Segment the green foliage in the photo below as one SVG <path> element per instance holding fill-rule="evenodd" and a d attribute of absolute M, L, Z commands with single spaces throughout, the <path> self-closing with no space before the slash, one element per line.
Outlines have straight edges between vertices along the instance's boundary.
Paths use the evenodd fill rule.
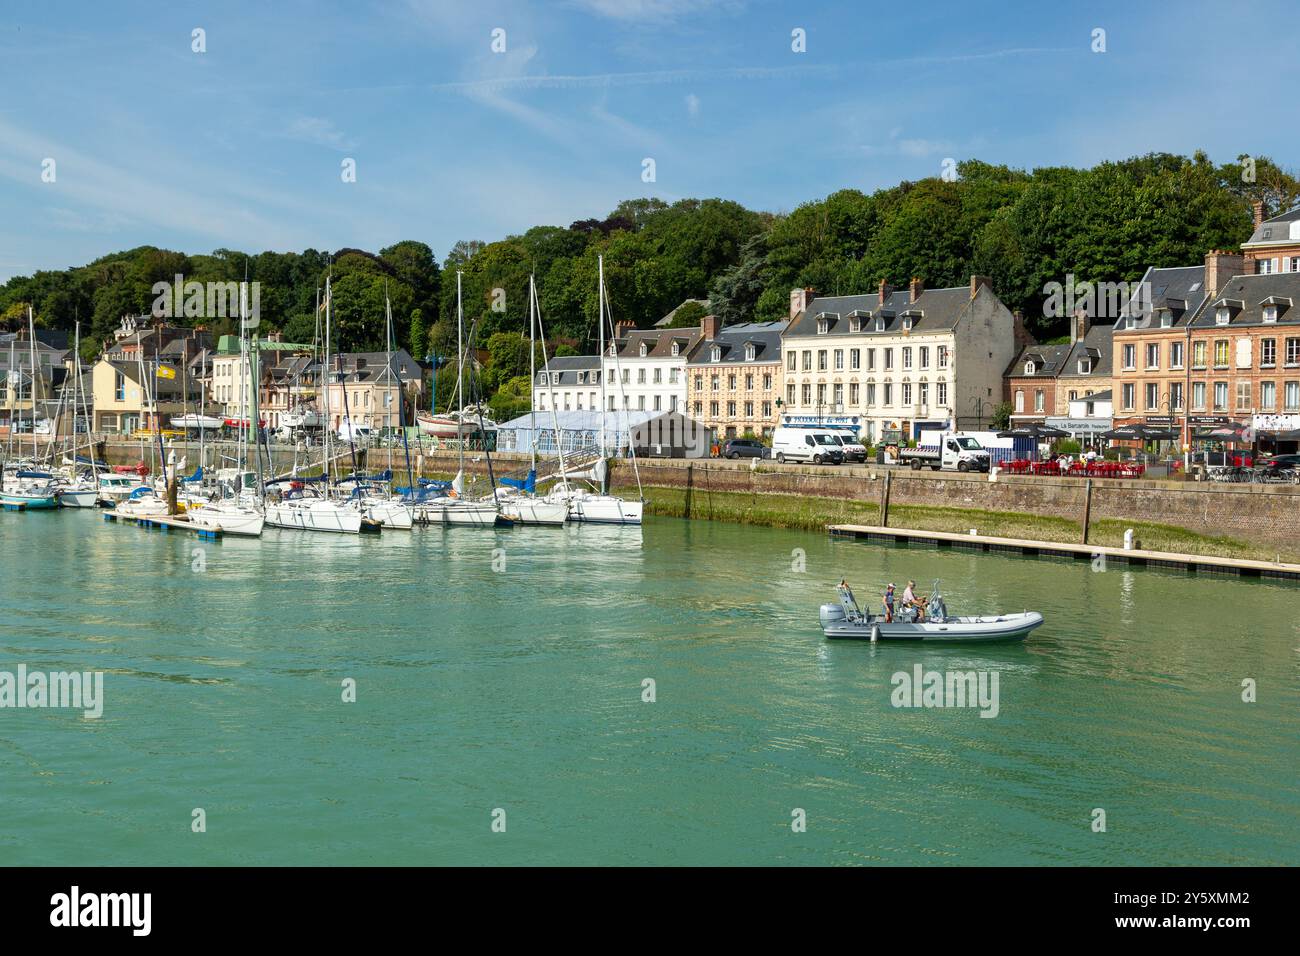
<path fill-rule="evenodd" d="M 698 328 L 703 317 L 709 314 L 708 309 L 696 301 L 692 300 L 684 303 L 677 308 L 669 327 L 674 328 Z"/>
<path fill-rule="evenodd" d="M 1013 411 L 1012 403 L 1008 401 L 1004 401 L 997 406 L 993 411 L 989 430 L 998 431 L 1008 430 L 1010 426 L 1010 418 Z"/>

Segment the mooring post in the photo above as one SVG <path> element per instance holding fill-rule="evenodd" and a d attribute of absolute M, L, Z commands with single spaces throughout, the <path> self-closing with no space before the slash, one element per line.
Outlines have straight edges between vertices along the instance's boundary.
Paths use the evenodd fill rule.
<path fill-rule="evenodd" d="M 693 462 L 688 462 L 687 467 L 686 484 L 684 500 L 684 510 L 683 517 L 689 519 L 691 515 L 693 484 Z"/>
<path fill-rule="evenodd" d="M 888 527 L 888 515 L 890 499 L 892 479 L 892 471 L 885 472 L 885 480 L 882 489 L 880 511 L 880 527 Z"/>
<path fill-rule="evenodd" d="M 1085 490 L 1084 503 L 1084 507 L 1082 521 L 1082 531 L 1081 544 L 1087 544 L 1088 542 L 1090 523 L 1090 513 L 1093 481 L 1089 478 L 1085 480 L 1084 492 Z"/>

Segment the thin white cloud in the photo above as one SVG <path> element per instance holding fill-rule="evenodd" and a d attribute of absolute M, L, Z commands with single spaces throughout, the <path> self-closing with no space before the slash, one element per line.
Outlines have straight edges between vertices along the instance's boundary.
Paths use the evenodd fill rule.
<path fill-rule="evenodd" d="M 694 118 L 699 115 L 701 104 L 699 97 L 693 93 L 689 93 L 685 98 L 688 115 Z"/>
<path fill-rule="evenodd" d="M 284 134 L 287 138 L 340 151 L 352 150 L 357 144 L 355 140 L 347 136 L 334 125 L 332 121 L 324 118 L 308 116 L 299 116 L 289 123 Z"/>
<path fill-rule="evenodd" d="M 664 24 L 674 22 L 685 17 L 716 11 L 736 12 L 744 5 L 737 0 L 574 0 L 574 6 L 596 15 L 623 22 Z"/>

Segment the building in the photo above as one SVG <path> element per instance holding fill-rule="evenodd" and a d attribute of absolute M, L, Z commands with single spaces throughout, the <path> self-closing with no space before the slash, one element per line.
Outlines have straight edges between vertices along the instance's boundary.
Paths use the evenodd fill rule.
<path fill-rule="evenodd" d="M 419 366 L 405 349 L 399 349 L 390 356 L 385 352 L 359 353 L 342 353 L 331 357 L 329 370 L 323 376 L 326 405 L 319 408 L 323 412 L 328 406 L 330 427 L 337 430 L 346 418 L 353 424 L 377 430 L 398 428 L 402 423 L 403 410 L 401 397 L 404 391 L 420 394 L 423 390 L 423 375 Z"/>
<path fill-rule="evenodd" d="M 1262 204 L 1256 202 L 1255 207 L 1255 227 L 1250 239 L 1242 244 L 1243 272 L 1247 274 L 1268 274 L 1300 272 L 1300 207 L 1267 220 L 1262 220 Z"/>
<path fill-rule="evenodd" d="M 610 342 L 603 357 L 602 370 L 606 378 L 607 410 L 662 411 L 685 411 L 687 398 L 686 364 L 689 357 L 704 337 L 705 327 L 713 328 L 714 316 L 704 316 L 700 328 L 674 328 L 639 330 L 627 323 L 618 323 L 614 341 Z"/>
<path fill-rule="evenodd" d="M 599 409 L 601 357 L 597 355 L 583 356 L 556 356 L 551 358 L 544 368 L 536 372 L 532 390 L 532 406 L 533 410 L 587 411 Z"/>
<path fill-rule="evenodd" d="M 154 364 L 138 361 L 122 361 L 102 358 L 93 365 L 91 373 L 94 430 L 98 432 L 128 434 L 141 430 L 170 427 L 170 418 L 196 410 L 200 397 L 200 384 L 194 380 L 177 375 L 172 378 L 158 377 Z"/>
<path fill-rule="evenodd" d="M 535 452 L 540 458 L 557 455 L 557 424 L 559 438 L 558 447 L 565 455 L 584 456 L 600 447 L 603 434 L 605 452 L 607 456 L 625 457 L 632 447 L 638 457 L 655 457 L 694 458 L 708 456 L 713 434 L 706 428 L 679 412 L 629 410 L 603 411 L 597 409 L 557 411 L 545 415 L 529 413 L 499 425 L 497 431 L 497 450 L 522 453 Z"/>
<path fill-rule="evenodd" d="M 1012 403 L 1011 421 L 1013 425 L 1035 422 L 1042 423 L 1054 417 L 1068 416 L 1070 402 L 1109 388 L 1112 357 L 1112 324 L 1104 322 L 1093 322 L 1086 312 L 1080 311 L 1071 317 L 1069 342 L 1051 345 L 1029 344 L 1021 351 L 1007 371 L 1007 400 Z"/>
<path fill-rule="evenodd" d="M 1112 339 L 1112 385 L 1115 425 L 1143 423 L 1155 426 L 1180 427 L 1186 425 L 1186 398 L 1190 388 L 1191 323 L 1216 287 L 1241 270 L 1241 257 L 1219 251 L 1208 254 L 1204 265 L 1168 268 L 1149 268 L 1115 324 Z"/>
<path fill-rule="evenodd" d="M 973 275 L 969 286 L 926 290 L 920 279 L 913 279 L 906 289 L 896 290 L 882 281 L 876 294 L 816 298 L 811 290 L 794 290 L 791 295 L 791 320 L 782 337 L 785 397 L 781 417 L 782 424 L 826 423 L 854 426 L 865 443 L 919 437 L 921 431 L 954 428 L 979 430 L 989 423 L 1004 391 L 1003 374 L 1025 341 L 1024 328 L 994 293 L 987 278 Z"/>
<path fill-rule="evenodd" d="M 710 428 L 719 439 L 750 435 L 768 438 L 776 426 L 782 401 L 781 335 L 788 323 L 784 321 L 739 324 L 719 329 L 713 316 L 708 316 L 700 343 L 687 362 L 687 388 L 686 409 L 689 416 Z"/>
<path fill-rule="evenodd" d="M 1113 428 L 1113 410 L 1111 398 L 1112 392 L 1108 389 L 1081 395 L 1067 402 L 1065 415 L 1047 417 L 1046 424 L 1067 432 L 1084 447 L 1098 447 L 1107 444 L 1099 435 Z"/>
<path fill-rule="evenodd" d="M 34 343 L 24 332 L 0 334 L 0 428 L 31 431 L 33 421 L 53 417 L 59 389 L 69 372 L 71 352 L 45 342 L 39 329 Z M 33 377 L 33 352 L 36 373 Z"/>
<path fill-rule="evenodd" d="M 1193 321 L 1191 331 L 1190 396 L 1189 415 L 1215 421 L 1232 420 L 1252 427 L 1285 430 L 1300 426 L 1300 270 L 1281 272 L 1248 273 L 1226 280 Z"/>

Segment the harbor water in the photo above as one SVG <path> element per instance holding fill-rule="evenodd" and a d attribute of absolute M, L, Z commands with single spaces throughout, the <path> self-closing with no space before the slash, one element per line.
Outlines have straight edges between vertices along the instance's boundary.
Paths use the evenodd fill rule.
<path fill-rule="evenodd" d="M 262 539 L 214 541 L 108 523 L 97 512 L 0 513 L 0 671 L 103 672 L 102 717 L 57 708 L 0 708 L 0 864 L 1300 864 L 1300 748 L 1297 739 L 1300 592 L 1291 584 L 832 540 L 827 535 L 665 519 L 649 519 L 643 528 L 420 529 L 369 537 L 268 530 Z M 956 647 L 826 642 L 816 612 L 846 575 L 863 601 L 890 582 L 941 580 L 950 613 L 1039 609 L 1047 622 L 1023 644 Z M 898 676 L 921 672 L 997 674 L 997 708 L 895 706 Z"/>

